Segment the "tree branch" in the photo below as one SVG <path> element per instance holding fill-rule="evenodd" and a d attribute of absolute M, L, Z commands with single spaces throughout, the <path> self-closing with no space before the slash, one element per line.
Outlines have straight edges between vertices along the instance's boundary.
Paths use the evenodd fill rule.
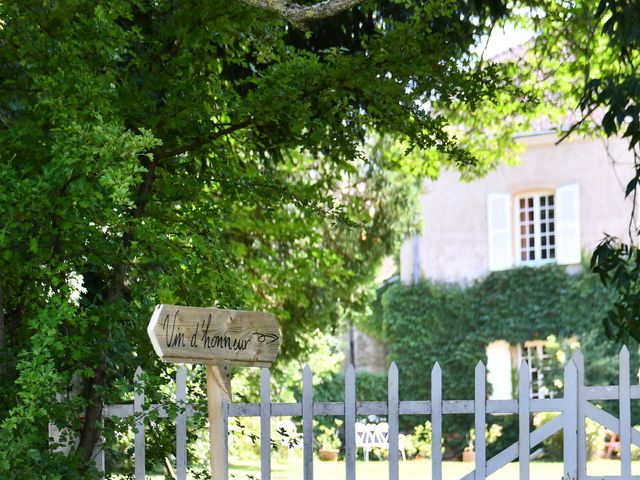
<path fill-rule="evenodd" d="M 83 397 L 88 400 L 88 404 L 85 410 L 84 422 L 82 427 L 78 449 L 82 454 L 85 465 L 88 466 L 92 458 L 94 448 L 98 441 L 100 436 L 103 404 L 98 390 L 106 385 L 106 360 L 102 357 L 93 377 L 85 379 L 85 391 Z"/>
<path fill-rule="evenodd" d="M 363 0 L 327 0 L 311 5 L 306 6 L 291 2 L 287 0 L 239 0 L 241 3 L 258 8 L 276 13 L 292 24 L 303 29 L 308 22 L 327 18 L 336 15 L 353 7 L 363 2 Z"/>
<path fill-rule="evenodd" d="M 560 139 L 555 142 L 555 145 L 558 145 L 571 135 L 577 128 L 581 126 L 586 119 L 596 110 L 597 106 L 593 105 L 594 106 L 590 106 L 588 112 L 582 116 L 582 118 L 578 121 L 573 123 L 569 129 L 560 137 Z"/>
<path fill-rule="evenodd" d="M 174 157 L 187 152 L 197 150 L 219 138 L 230 134 L 238 130 L 245 128 L 251 124 L 248 120 L 231 125 L 214 133 L 214 134 L 208 137 L 199 139 L 190 144 L 181 146 L 177 148 L 169 150 L 153 152 L 155 161 L 162 160 L 168 158 Z"/>

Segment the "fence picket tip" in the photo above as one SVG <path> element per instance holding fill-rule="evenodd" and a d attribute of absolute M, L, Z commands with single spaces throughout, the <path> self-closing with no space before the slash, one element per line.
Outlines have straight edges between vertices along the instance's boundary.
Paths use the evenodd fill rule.
<path fill-rule="evenodd" d="M 436 361 L 433 366 L 432 369 L 432 375 L 435 373 L 441 374 L 441 367 L 438 361 Z"/>
<path fill-rule="evenodd" d="M 485 367 L 484 363 L 480 360 L 481 361 L 478 361 L 475 367 L 475 371 L 477 372 L 485 369 Z"/>
<path fill-rule="evenodd" d="M 309 364 L 307 363 L 306 363 L 303 368 L 303 374 L 312 374 L 312 370 Z"/>
<path fill-rule="evenodd" d="M 398 368 L 395 362 L 392 361 L 389 367 L 388 372 L 389 374 L 393 374 L 397 375 L 398 371 Z"/>
<path fill-rule="evenodd" d="M 530 374 L 529 366 L 527 361 L 523 360 L 520 364 L 519 371 L 518 369 L 519 381 L 521 382 L 526 379 L 527 383 L 529 380 L 529 372 Z"/>
<path fill-rule="evenodd" d="M 578 362 L 582 362 L 584 361 L 584 357 L 582 351 L 579 349 L 575 349 L 572 353 L 571 357 L 576 363 Z"/>
<path fill-rule="evenodd" d="M 629 356 L 629 352 L 628 348 L 626 344 L 624 344 L 620 350 L 619 357 L 621 358 L 624 356 L 628 357 Z"/>
<path fill-rule="evenodd" d="M 345 377 L 355 375 L 355 369 L 353 365 L 354 364 L 349 364 L 345 372 Z"/>
<path fill-rule="evenodd" d="M 577 373 L 577 367 L 573 359 L 569 359 L 571 360 L 568 360 L 564 368 L 564 372 L 567 373 L 567 372 L 576 371 Z"/>

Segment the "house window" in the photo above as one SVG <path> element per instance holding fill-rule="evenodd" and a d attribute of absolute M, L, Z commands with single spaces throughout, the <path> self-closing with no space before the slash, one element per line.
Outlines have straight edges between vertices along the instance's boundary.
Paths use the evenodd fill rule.
<path fill-rule="evenodd" d="M 504 270 L 519 265 L 538 265 L 551 262 L 561 265 L 572 265 L 581 263 L 580 198 L 580 189 L 577 183 L 560 186 L 554 191 L 539 191 L 514 196 L 507 192 L 491 192 L 487 196 L 488 258 L 488 271 Z"/>
<path fill-rule="evenodd" d="M 554 392 L 549 390 L 544 384 L 545 371 L 549 371 L 549 362 L 550 356 L 545 348 L 547 342 L 543 341 L 527 341 L 522 348 L 520 356 L 522 360 L 526 360 L 529 366 L 530 394 L 530 398 L 554 398 Z"/>
<path fill-rule="evenodd" d="M 528 194 L 516 198 L 516 217 L 517 259 L 519 264 L 538 264 L 550 262 L 554 262 L 556 258 L 555 200 L 553 193 L 545 193 L 541 194 Z"/>

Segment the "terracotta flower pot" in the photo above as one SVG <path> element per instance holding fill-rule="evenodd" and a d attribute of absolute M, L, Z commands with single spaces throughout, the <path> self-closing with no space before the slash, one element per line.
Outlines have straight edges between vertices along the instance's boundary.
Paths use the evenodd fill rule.
<path fill-rule="evenodd" d="M 339 453 L 339 449 L 320 449 L 319 452 L 319 459 L 322 461 L 338 461 Z"/>

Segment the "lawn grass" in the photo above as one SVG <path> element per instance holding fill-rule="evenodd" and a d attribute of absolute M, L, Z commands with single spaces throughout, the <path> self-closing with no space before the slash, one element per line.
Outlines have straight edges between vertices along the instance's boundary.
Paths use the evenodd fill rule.
<path fill-rule="evenodd" d="M 388 461 L 373 461 L 369 462 L 357 461 L 356 466 L 356 477 L 360 480 L 388 480 Z M 431 465 L 429 461 L 401 461 L 399 471 L 401 480 L 431 480 Z M 302 480 L 302 463 L 298 457 L 288 462 L 272 462 L 272 480 Z M 530 470 L 530 480 L 561 480 L 563 475 L 561 462 L 532 462 Z M 345 480 L 345 465 L 344 461 L 336 462 L 322 462 L 314 460 L 314 478 L 321 480 Z M 260 479 L 260 465 L 258 460 L 233 463 L 230 466 L 230 478 L 238 480 Z M 588 475 L 620 475 L 620 462 L 615 460 L 598 460 L 588 463 Z M 443 462 L 443 480 L 453 480 L 461 478 L 473 469 L 473 464 L 458 462 Z M 519 464 L 515 462 L 507 465 L 488 478 L 492 480 L 516 480 L 519 476 L 518 470 Z M 634 462 L 633 474 L 640 474 L 640 462 Z"/>
<path fill-rule="evenodd" d="M 303 480 L 302 460 L 297 456 L 293 456 L 289 461 L 272 458 L 272 480 Z M 357 461 L 356 466 L 356 479 L 361 480 L 388 480 L 388 461 Z M 431 464 L 429 460 L 423 461 L 400 461 L 399 472 L 401 480 L 431 480 Z M 230 461 L 230 480 L 260 480 L 260 460 Z M 314 463 L 314 480 L 345 480 L 345 461 L 333 462 L 321 462 L 315 458 Z M 563 465 L 559 462 L 538 462 L 531 462 L 530 471 L 530 480 L 561 480 Z M 616 460 L 596 460 L 588 463 L 587 474 L 591 476 L 620 476 L 620 462 Z M 443 462 L 443 480 L 458 480 L 473 469 L 473 463 L 451 462 Z M 507 465 L 487 479 L 492 480 L 515 480 L 519 478 L 519 465 L 516 461 Z M 640 462 L 632 462 L 632 475 L 640 475 Z M 164 475 L 157 474 L 148 474 L 146 478 L 150 480 L 164 480 Z M 116 476 L 112 478 L 120 479 L 125 477 Z"/>

